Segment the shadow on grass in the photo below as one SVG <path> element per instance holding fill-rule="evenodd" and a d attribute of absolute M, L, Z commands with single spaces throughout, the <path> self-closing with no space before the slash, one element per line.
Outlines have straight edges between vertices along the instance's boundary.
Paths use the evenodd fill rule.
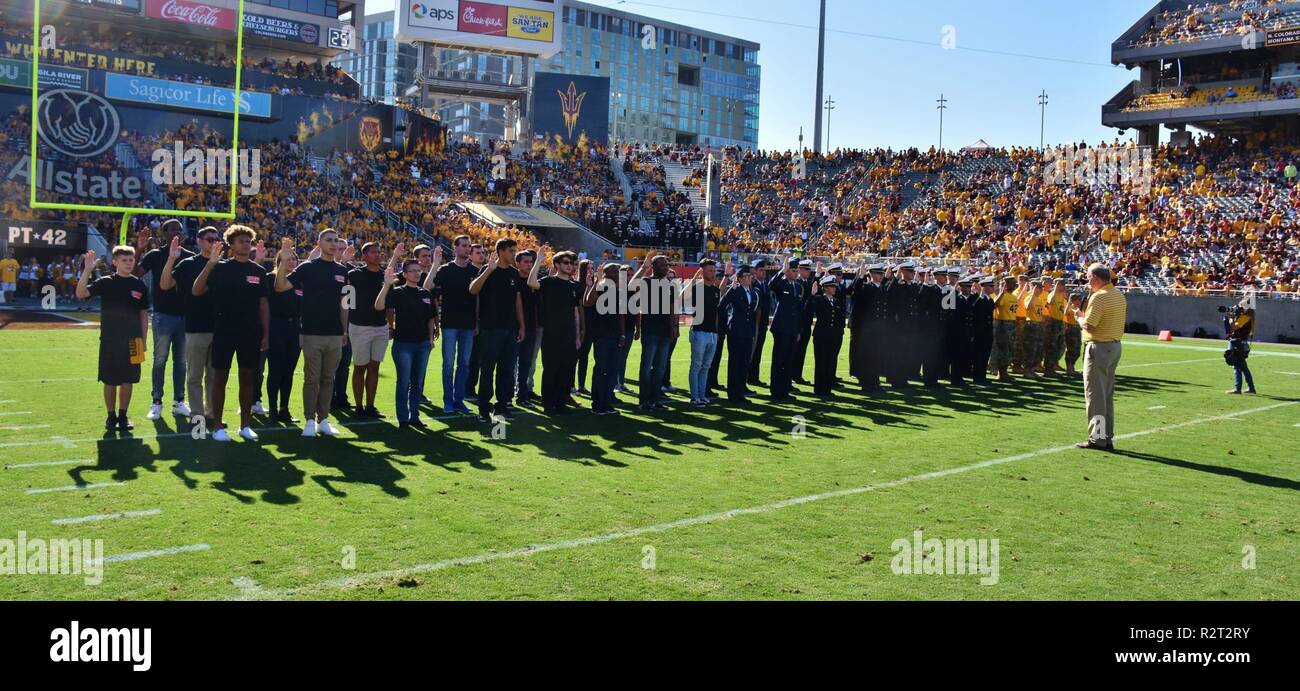
<path fill-rule="evenodd" d="M 1116 449 L 1112 454 L 1144 461 L 1153 462 L 1180 468 L 1213 474 L 1236 479 L 1249 483 L 1264 486 L 1295 491 L 1300 490 L 1300 482 L 1286 478 L 1272 476 L 1225 466 L 1218 466 L 1128 450 Z"/>

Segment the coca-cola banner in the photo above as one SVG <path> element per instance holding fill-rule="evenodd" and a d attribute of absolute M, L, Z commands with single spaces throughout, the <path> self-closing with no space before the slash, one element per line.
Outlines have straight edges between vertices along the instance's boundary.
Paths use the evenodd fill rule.
<path fill-rule="evenodd" d="M 505 36 L 507 32 L 506 24 L 508 11 L 506 6 L 466 0 L 461 0 L 459 11 L 459 31 L 472 33 Z"/>
<path fill-rule="evenodd" d="M 189 0 L 148 0 L 146 13 L 148 17 L 189 24 L 194 26 L 235 31 L 237 11 L 234 9 L 219 7 Z"/>

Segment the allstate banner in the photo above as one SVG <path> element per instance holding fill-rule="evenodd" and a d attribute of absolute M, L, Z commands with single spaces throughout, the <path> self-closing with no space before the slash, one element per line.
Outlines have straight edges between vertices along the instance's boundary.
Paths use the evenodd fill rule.
<path fill-rule="evenodd" d="M 600 77 L 540 72 L 535 75 L 533 110 L 533 132 L 552 141 L 557 134 L 566 144 L 573 144 L 585 133 L 590 142 L 603 144 L 609 140 L 610 79 L 606 77 Z"/>
<path fill-rule="evenodd" d="M 235 93 L 232 89 L 111 73 L 106 73 L 104 85 L 104 95 L 111 100 L 144 103 L 164 107 L 234 114 Z M 243 91 L 240 100 L 241 116 L 268 118 L 272 117 L 272 96 L 266 93 Z"/>

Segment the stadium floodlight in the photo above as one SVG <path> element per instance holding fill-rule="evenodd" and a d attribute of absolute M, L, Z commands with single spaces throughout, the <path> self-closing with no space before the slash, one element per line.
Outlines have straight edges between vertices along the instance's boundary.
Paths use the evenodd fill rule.
<path fill-rule="evenodd" d="M 38 124 L 40 69 L 41 0 L 34 0 L 33 19 L 31 83 L 31 135 L 29 155 L 29 174 L 30 208 L 70 211 L 81 211 L 123 214 L 119 232 L 119 244 L 125 244 L 127 227 L 131 218 L 136 214 L 162 212 L 169 216 L 235 220 L 238 197 L 238 166 L 239 128 L 242 93 L 242 66 L 245 6 L 245 0 L 239 0 L 235 26 L 236 37 L 235 74 L 233 112 L 233 130 L 231 146 L 231 160 L 237 162 L 229 169 L 230 203 L 228 212 L 175 209 L 153 209 L 138 207 L 52 202 L 41 202 L 37 200 L 38 176 Z"/>

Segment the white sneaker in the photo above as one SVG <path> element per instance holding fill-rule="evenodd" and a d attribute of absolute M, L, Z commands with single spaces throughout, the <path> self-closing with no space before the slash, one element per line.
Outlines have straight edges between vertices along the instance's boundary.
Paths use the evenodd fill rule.
<path fill-rule="evenodd" d="M 162 407 L 160 403 L 155 403 L 150 406 L 149 411 L 146 416 L 146 419 L 151 420 L 160 420 L 162 413 Z"/>
<path fill-rule="evenodd" d="M 256 401 L 253 405 L 251 411 L 253 414 L 260 415 L 266 415 L 268 412 L 266 408 L 263 405 L 261 401 Z"/>
<path fill-rule="evenodd" d="M 191 415 L 192 411 L 185 401 L 178 401 L 173 404 L 172 413 L 173 415 L 183 417 L 188 419 Z"/>
<path fill-rule="evenodd" d="M 337 437 L 339 432 L 333 428 L 327 420 L 323 420 L 319 422 L 318 429 L 320 436 Z"/>
<path fill-rule="evenodd" d="M 304 437 L 314 438 L 317 434 L 317 424 L 315 420 L 307 420 L 304 425 L 302 435 Z"/>
<path fill-rule="evenodd" d="M 231 439 L 226 429 L 224 427 L 213 432 L 212 437 L 213 440 L 219 442 L 230 442 Z"/>
<path fill-rule="evenodd" d="M 238 433 L 241 438 L 248 441 L 256 441 L 260 437 L 249 427 L 244 427 Z"/>

